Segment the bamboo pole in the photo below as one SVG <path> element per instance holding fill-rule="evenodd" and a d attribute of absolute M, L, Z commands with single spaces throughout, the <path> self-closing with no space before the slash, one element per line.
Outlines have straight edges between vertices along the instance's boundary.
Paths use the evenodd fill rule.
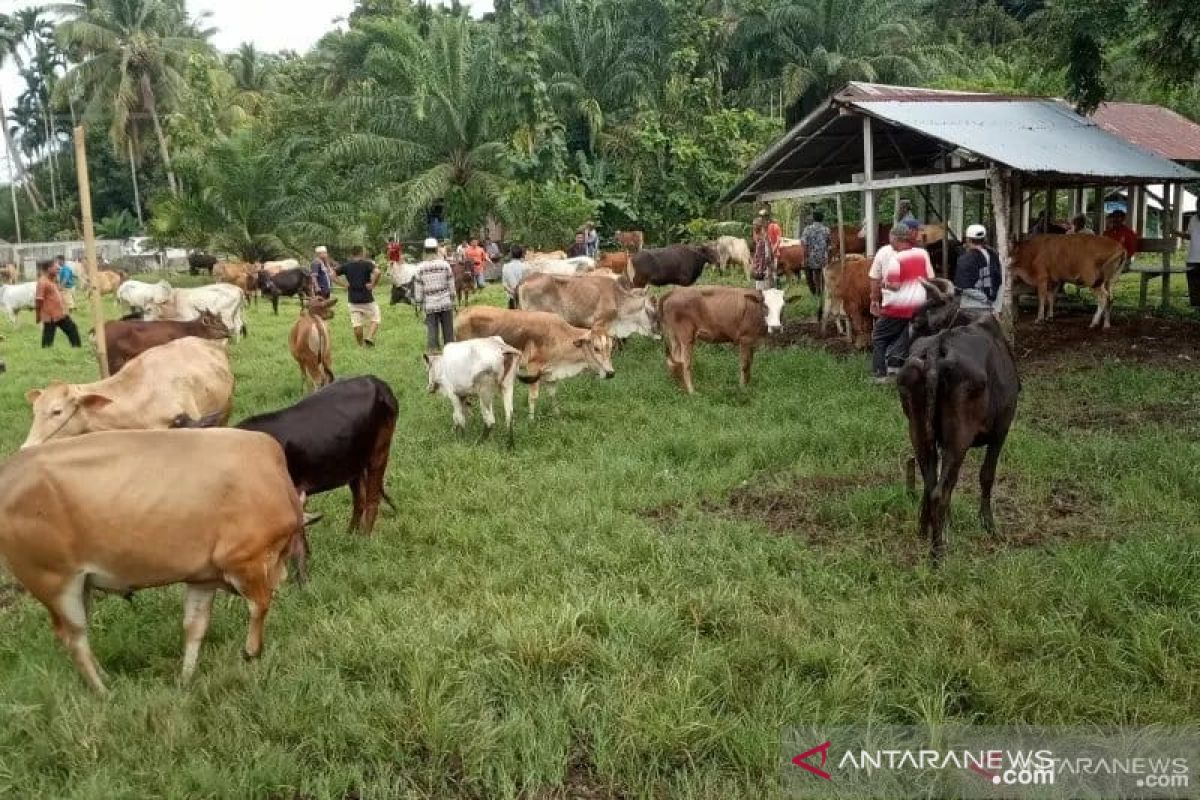
<path fill-rule="evenodd" d="M 1000 261 L 1003 266 L 1003 286 L 1002 291 L 1003 303 L 1000 315 L 1001 325 L 1010 343 L 1014 341 L 1016 309 L 1013 296 L 1011 255 L 1015 238 L 1012 223 L 1017 210 L 1013 208 L 1013 199 L 1020 199 L 1020 194 L 1013 185 L 1015 182 L 1008 171 L 994 165 L 990 169 L 988 183 L 991 192 L 996 233 L 996 244 Z"/>
<path fill-rule="evenodd" d="M 89 280 L 89 290 L 101 379 L 109 377 L 104 313 L 98 278 L 95 237 L 93 224 L 89 177 L 86 152 L 85 131 L 83 126 L 77 126 L 74 130 L 75 155 L 85 249 L 85 266 Z"/>

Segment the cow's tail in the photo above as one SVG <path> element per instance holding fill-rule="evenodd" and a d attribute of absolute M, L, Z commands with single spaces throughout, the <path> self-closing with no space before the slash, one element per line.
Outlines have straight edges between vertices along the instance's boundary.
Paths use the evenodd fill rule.
<path fill-rule="evenodd" d="M 1091 288 L 1095 289 L 1106 284 L 1110 285 L 1116 281 L 1130 262 L 1126 252 L 1122 249 L 1105 261 L 1101 268 L 1100 274 L 1096 277 L 1096 282 Z"/>

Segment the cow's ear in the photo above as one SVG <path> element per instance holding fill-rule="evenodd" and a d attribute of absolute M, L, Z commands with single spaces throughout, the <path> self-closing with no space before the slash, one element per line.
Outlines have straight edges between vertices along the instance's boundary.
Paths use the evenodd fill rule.
<path fill-rule="evenodd" d="M 39 399 L 42 394 L 43 390 L 39 389 L 31 389 L 26 392 L 25 397 L 28 403 L 32 406 Z"/>
<path fill-rule="evenodd" d="M 90 392 L 79 396 L 79 405 L 88 410 L 97 410 L 105 407 L 113 402 L 112 398 L 98 393 Z"/>
<path fill-rule="evenodd" d="M 330 309 L 331 308 L 337 304 L 338 300 L 338 298 L 334 297 L 329 300 L 327 305 Z"/>

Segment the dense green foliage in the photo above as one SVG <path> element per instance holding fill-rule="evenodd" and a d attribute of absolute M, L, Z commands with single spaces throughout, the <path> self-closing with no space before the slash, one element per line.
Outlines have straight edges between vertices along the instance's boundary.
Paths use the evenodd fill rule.
<path fill-rule="evenodd" d="M 559 244 L 584 214 L 595 217 L 603 233 L 640 226 L 656 241 L 674 239 L 727 214 L 716 203 L 754 154 L 824 97 L 851 79 L 1068 96 L 1087 110 L 1106 97 L 1159 102 L 1200 117 L 1200 33 L 1192 4 L 1183 0 L 1085 0 L 949 0 L 915 5 L 889 0 L 506 0 L 481 20 L 470 19 L 459 4 L 431 5 L 423 0 L 359 0 L 349 19 L 305 53 L 264 54 L 249 43 L 226 55 L 210 47 L 211 19 L 190 17 L 181 0 L 92 0 L 0 17 L 0 58 L 16 63 L 27 85 L 8 114 L 27 238 L 77 235 L 74 167 L 67 134 L 74 120 L 87 121 L 97 220 L 127 212 L 155 238 L 242 255 L 306 250 L 316 234 L 340 248 L 398 233 L 406 239 L 425 234 L 431 217 L 443 219 L 460 237 L 494 221 L 529 243 Z M 243 189 L 212 167 L 238 158 L 238 179 L 270 178 L 243 202 L 232 202 Z M 11 198 L 0 198 L 0 235 L 12 238 Z"/>

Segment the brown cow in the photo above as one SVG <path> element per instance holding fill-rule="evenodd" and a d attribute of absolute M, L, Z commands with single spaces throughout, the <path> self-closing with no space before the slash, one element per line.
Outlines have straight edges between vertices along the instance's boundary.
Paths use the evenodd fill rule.
<path fill-rule="evenodd" d="M 132 359 L 151 348 L 190 336 L 208 339 L 227 339 L 233 334 L 219 316 L 204 309 L 197 320 L 186 322 L 164 321 L 113 321 L 105 324 L 106 349 L 110 375 L 115 375 Z"/>
<path fill-rule="evenodd" d="M 1096 297 L 1097 309 L 1090 325 L 1093 329 L 1102 323 L 1104 328 L 1110 328 L 1110 315 L 1113 296 L 1112 289 L 1126 261 L 1126 253 L 1120 243 L 1102 236 L 1091 234 L 1077 234 L 1066 236 L 1055 234 L 1041 234 L 1018 245 L 1013 264 L 1013 276 L 1036 288 L 1038 293 L 1038 322 L 1053 318 L 1056 288 L 1065 283 L 1074 283 L 1091 288 Z"/>
<path fill-rule="evenodd" d="M 622 251 L 620 252 L 612 252 L 602 253 L 598 262 L 594 270 L 604 270 L 619 275 L 625 275 L 629 266 L 629 253 Z"/>
<path fill-rule="evenodd" d="M 282 448 L 267 435 L 236 430 L 139 430 L 105 431 L 22 450 L 0 468 L 0 557 L 16 579 L 48 610 L 56 634 L 93 690 L 106 693 L 87 635 L 89 600 L 93 590 L 129 595 L 139 589 L 185 583 L 184 612 L 185 651 L 181 677 L 185 682 L 193 674 L 217 589 L 225 589 L 245 597 L 251 613 L 244 655 L 255 659 L 262 651 L 264 621 L 275 591 L 286 572 L 284 556 L 296 552 L 302 571 L 303 501 L 292 486 Z"/>
<path fill-rule="evenodd" d="M 487 306 L 476 306 L 465 311 L 456 321 L 456 339 L 463 340 L 499 336 L 510 346 L 520 350 L 527 376 L 519 378 L 529 385 L 529 417 L 534 419 L 540 384 L 545 382 L 547 392 L 557 409 L 557 382 L 589 370 L 598 375 L 611 379 L 615 373 L 611 361 L 612 342 L 605 333 L 572 326 L 556 315 L 544 312 L 500 309 Z"/>
<path fill-rule="evenodd" d="M 755 346 L 770 333 L 780 330 L 784 293 L 779 289 L 755 290 L 730 287 L 706 286 L 675 289 L 660 299 L 658 316 L 666 349 L 667 366 L 671 374 L 682 382 L 686 392 L 693 395 L 692 356 L 696 340 L 713 343 L 733 343 L 739 345 L 741 357 L 740 385 L 748 386 Z"/>
<path fill-rule="evenodd" d="M 3 284 L 12 285 L 16 283 L 19 277 L 19 273 L 17 267 L 12 264 L 7 264 L 0 268 L 0 280 Z"/>
<path fill-rule="evenodd" d="M 471 294 L 475 293 L 478 289 L 473 271 L 470 265 L 454 260 L 450 261 L 454 282 L 455 305 L 464 306 L 469 303 Z"/>
<path fill-rule="evenodd" d="M 262 269 L 260 265 L 241 262 L 220 262 L 213 268 L 212 275 L 217 282 L 232 284 L 243 290 L 248 298 L 257 305 L 259 294 L 259 274 Z"/>
<path fill-rule="evenodd" d="M 822 320 L 822 334 L 826 330 L 830 320 L 848 319 L 847 339 L 860 349 L 869 343 L 873 327 L 873 319 L 870 313 L 870 283 L 868 275 L 872 260 L 862 255 L 850 255 L 843 259 L 832 259 L 824 270 L 825 296 Z"/>
<path fill-rule="evenodd" d="M 628 251 L 639 252 L 645 247 L 644 232 L 639 230 L 632 231 L 617 231 L 614 238 L 621 248 Z"/>
<path fill-rule="evenodd" d="M 653 336 L 655 326 L 653 301 L 646 296 L 645 290 L 628 289 L 605 276 L 587 276 L 569 277 L 547 274 L 534 274 L 525 278 L 518 288 L 519 308 L 529 311 L 544 311 L 557 314 L 570 324 L 580 327 L 603 331 L 619 340 L 636 334 Z"/>
<path fill-rule="evenodd" d="M 302 375 L 302 392 L 310 385 L 314 390 L 334 381 L 330 336 L 326 321 L 332 318 L 336 298 L 329 299 L 315 297 L 308 300 L 290 333 L 289 344 L 291 354 L 298 364 Z"/>
<path fill-rule="evenodd" d="M 790 276 L 800 280 L 803 276 L 806 257 L 806 246 L 802 243 L 780 246 L 776 262 L 778 275 L 783 276 Z"/>

